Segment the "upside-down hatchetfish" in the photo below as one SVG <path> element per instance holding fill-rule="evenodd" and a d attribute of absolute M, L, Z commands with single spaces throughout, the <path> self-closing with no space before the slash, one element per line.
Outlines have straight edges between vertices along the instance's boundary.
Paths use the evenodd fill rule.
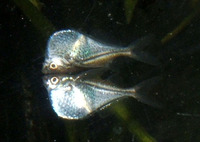
<path fill-rule="evenodd" d="M 157 65 L 160 63 L 157 59 L 142 51 L 140 49 L 149 45 L 152 40 L 152 36 L 147 36 L 138 40 L 135 44 L 131 44 L 130 46 L 126 47 L 119 47 L 111 45 L 106 44 L 79 32 L 72 30 L 63 30 L 54 33 L 50 38 L 48 42 L 47 47 L 45 58 L 43 65 L 43 73 L 47 74 L 52 73 L 69 73 L 86 68 L 96 68 L 103 67 L 110 63 L 114 58 L 121 56 L 127 56 L 139 61 L 153 65 Z"/>
<path fill-rule="evenodd" d="M 142 102 L 147 104 L 157 106 L 151 102 L 146 95 L 147 95 L 144 89 L 145 86 L 152 86 L 153 82 L 155 82 L 156 78 L 146 80 L 131 88 L 122 88 L 118 87 L 112 83 L 108 82 L 89 77 L 91 73 L 85 74 L 87 73 L 83 73 L 75 76 L 69 75 L 46 75 L 43 80 L 44 80 L 44 84 L 48 92 L 49 97 L 52 106 L 54 110 L 58 116 L 67 119 L 80 119 L 84 118 L 99 109 L 106 106 L 115 100 L 125 97 L 132 97 Z"/>

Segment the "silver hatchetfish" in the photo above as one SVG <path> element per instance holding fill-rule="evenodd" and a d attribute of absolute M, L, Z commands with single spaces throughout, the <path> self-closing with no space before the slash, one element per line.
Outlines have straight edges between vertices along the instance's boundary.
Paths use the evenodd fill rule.
<path fill-rule="evenodd" d="M 48 42 L 46 51 L 45 60 L 43 64 L 43 70 L 42 70 L 44 74 L 55 73 L 68 73 L 75 72 L 82 69 L 89 68 L 95 68 L 104 67 L 117 57 L 122 56 L 127 56 L 135 59 L 139 61 L 153 65 L 158 65 L 159 61 L 155 58 L 144 52 L 140 50 L 144 47 L 148 46 L 152 41 L 152 36 L 148 36 L 140 39 L 134 44 L 127 47 L 119 47 L 110 45 L 103 43 L 81 33 L 74 30 L 63 30 L 54 33 L 50 38 Z"/>
<path fill-rule="evenodd" d="M 106 83 L 106 80 L 101 81 L 94 79 L 95 78 L 90 79 L 86 76 L 90 75 L 88 73 L 85 77 L 85 72 L 84 75 L 78 75 L 74 76 L 70 75 L 47 75 L 43 77 L 44 84 L 47 90 L 50 101 L 53 109 L 59 117 L 67 119 L 80 119 L 84 118 L 88 116 L 99 109 L 104 108 L 110 104 L 115 100 L 125 97 L 132 97 L 144 103 L 157 107 L 157 104 L 152 103 L 152 101 L 148 99 L 144 90 L 144 86 L 152 86 L 153 82 L 155 82 L 155 78 L 147 80 L 139 84 L 132 88 L 126 88 L 128 89 L 118 87 L 112 83 Z"/>

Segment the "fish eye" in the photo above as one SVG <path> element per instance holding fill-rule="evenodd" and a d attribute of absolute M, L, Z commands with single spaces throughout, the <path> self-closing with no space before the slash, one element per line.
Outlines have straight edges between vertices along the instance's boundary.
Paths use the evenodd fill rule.
<path fill-rule="evenodd" d="M 56 65 L 53 61 L 50 65 L 50 69 L 54 69 L 52 70 L 57 69 L 58 65 L 57 67 L 57 63 Z"/>
<path fill-rule="evenodd" d="M 52 77 L 51 79 L 51 83 L 55 85 L 59 82 L 59 79 L 56 77 Z"/>

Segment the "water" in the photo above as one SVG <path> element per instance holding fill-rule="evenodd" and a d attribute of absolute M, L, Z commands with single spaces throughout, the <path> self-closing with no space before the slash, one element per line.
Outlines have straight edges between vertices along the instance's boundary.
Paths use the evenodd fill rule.
<path fill-rule="evenodd" d="M 200 24 L 199 9 L 200 1 L 191 0 L 169 1 L 162 0 L 158 1 L 153 0 L 149 1 L 137 1 L 136 5 L 131 7 L 125 6 L 123 1 L 81 1 L 77 0 L 73 1 L 33 1 L 36 7 L 28 1 L 23 0 L 20 2 L 16 0 L 1 2 L 1 16 L 5 17 L 0 23 L 1 34 L 0 35 L 1 50 L 0 55 L 1 70 L 0 83 L 1 87 L 0 104 L 1 111 L 0 120 L 1 132 L 0 141 L 10 142 L 11 141 L 25 141 L 32 142 L 36 141 L 77 142 L 110 141 L 143 142 L 165 142 L 172 141 L 181 142 L 200 141 L 200 136 L 199 128 L 200 122 L 199 117 L 200 99 L 199 95 L 200 71 L 199 60 L 200 62 L 200 31 L 199 23 Z M 119 73 L 112 80 L 121 87 L 130 87 L 150 77 L 156 76 L 161 76 L 162 80 L 148 93 L 156 98 L 156 100 L 162 103 L 164 107 L 159 109 L 148 106 L 130 98 L 126 98 L 118 101 L 88 118 L 80 121 L 72 121 L 60 119 L 53 111 L 49 102 L 47 93 L 42 83 L 42 74 L 41 72 L 47 40 L 54 31 L 71 28 L 80 30 L 96 38 L 115 45 L 125 46 L 139 38 L 149 34 L 153 34 L 157 37 L 158 42 L 144 50 L 159 58 L 162 63 L 161 66 L 153 67 L 143 63 L 125 58 L 116 59 L 112 65 L 112 69 Z M 131 11 L 132 15 L 127 15 L 127 11 Z M 104 77 L 108 77 L 113 72 L 110 72 Z"/>

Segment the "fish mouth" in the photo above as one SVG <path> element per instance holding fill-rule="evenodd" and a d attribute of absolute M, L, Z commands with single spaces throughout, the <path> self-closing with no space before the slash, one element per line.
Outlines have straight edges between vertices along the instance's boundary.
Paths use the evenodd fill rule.
<path fill-rule="evenodd" d="M 43 66 L 42 71 L 42 73 L 46 75 L 53 74 L 67 73 L 70 72 L 67 70 L 69 70 L 73 67 L 69 66 L 65 67 L 61 67 L 57 69 L 52 70 L 54 69 L 51 70 L 51 68 L 50 70 L 48 66 Z"/>
<path fill-rule="evenodd" d="M 48 81 L 49 79 L 49 75 L 46 75 L 42 77 L 44 87 L 48 90 L 49 89 L 49 85 Z"/>
<path fill-rule="evenodd" d="M 47 66 L 43 66 L 42 71 L 43 74 L 48 74 L 48 71 Z"/>
<path fill-rule="evenodd" d="M 44 77 L 42 78 L 44 83 L 46 84 L 47 81 L 48 83 L 49 76 L 48 75 L 44 75 L 46 76 L 42 76 Z"/>
<path fill-rule="evenodd" d="M 43 75 L 50 75 L 54 74 L 52 75 L 63 74 L 67 74 L 65 73 L 69 74 L 73 74 L 80 73 L 82 71 L 88 70 L 86 68 L 82 67 L 75 66 L 71 66 L 59 67 L 58 69 L 52 70 L 48 68 L 50 67 L 46 66 L 43 66 L 42 71 Z"/>

